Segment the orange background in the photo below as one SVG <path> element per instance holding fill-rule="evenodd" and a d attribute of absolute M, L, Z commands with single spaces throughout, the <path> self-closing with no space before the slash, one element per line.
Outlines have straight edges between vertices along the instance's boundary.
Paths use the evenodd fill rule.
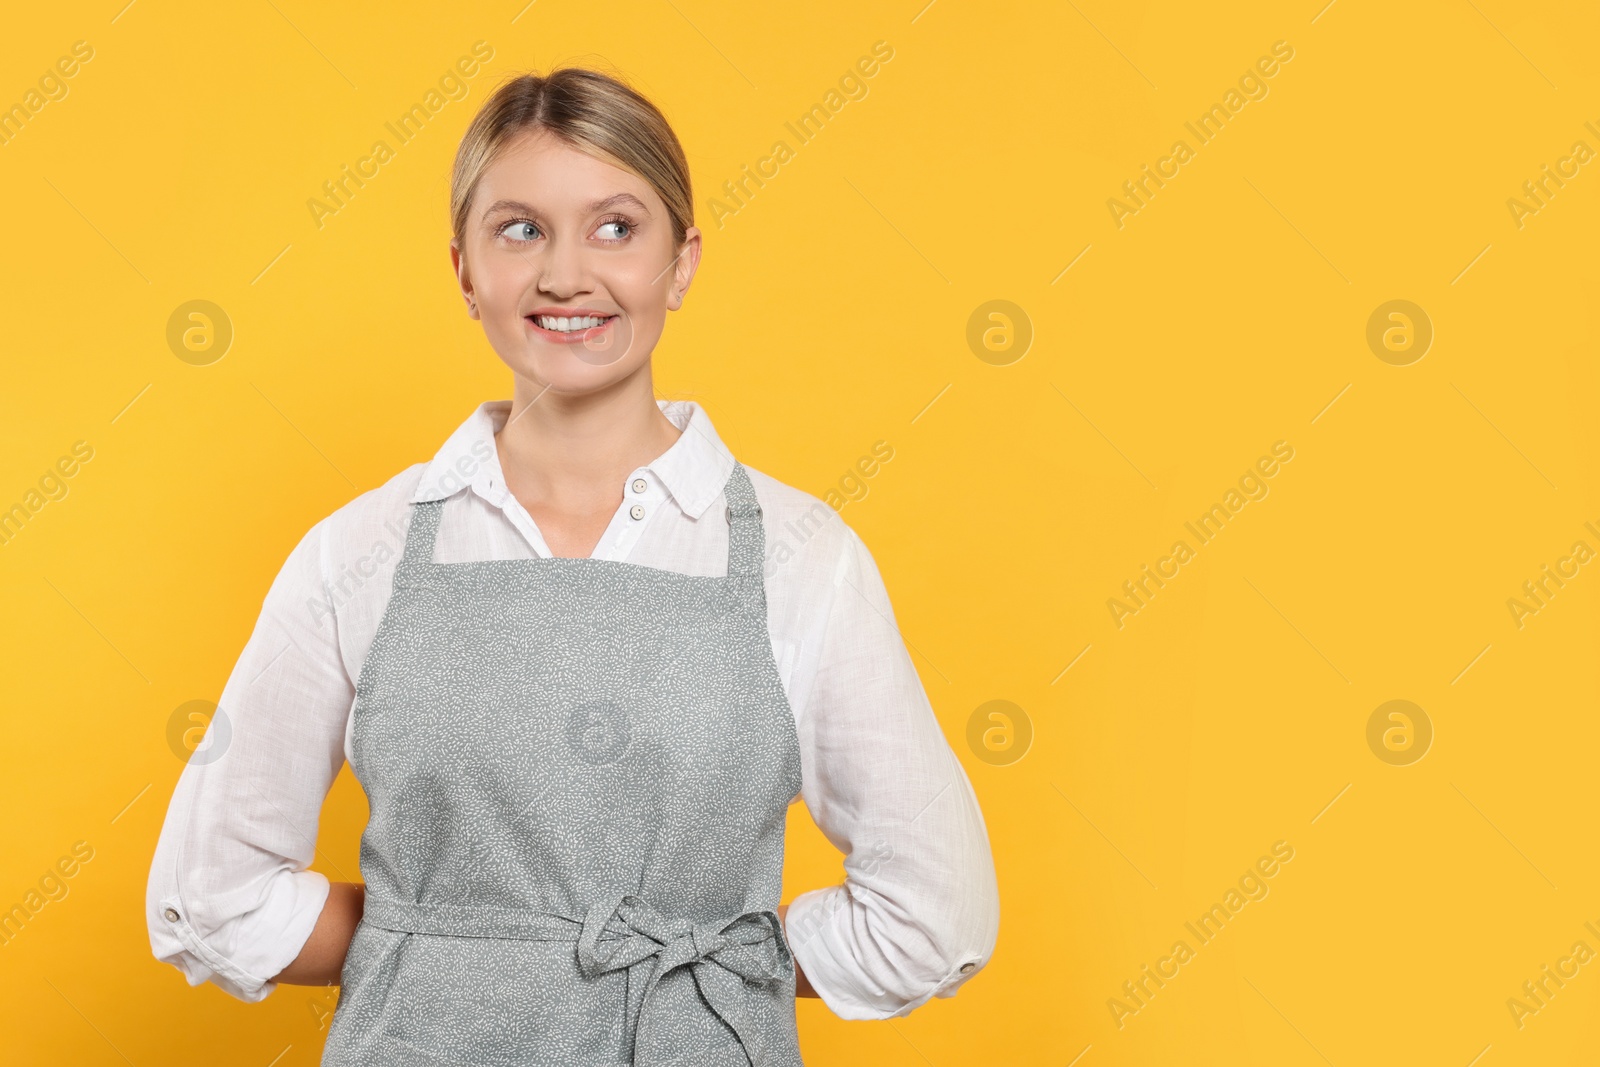
<path fill-rule="evenodd" d="M 655 353 L 659 394 L 702 401 L 742 460 L 809 492 L 848 491 L 842 514 L 873 550 L 936 711 L 984 803 L 1004 897 L 997 955 L 958 995 L 889 1022 L 843 1022 L 814 1000 L 797 1007 L 807 1061 L 822 1064 L 1545 1064 L 1584 1061 L 1596 1038 L 1600 965 L 1569 963 L 1575 942 L 1599 951 L 1600 862 L 1593 846 L 1598 568 L 1561 559 L 1596 536 L 1596 164 L 1571 153 L 1600 148 L 1593 5 L 1469 3 L 821 3 L 790 10 L 709 2 L 404 5 L 351 10 L 290 0 L 233 6 L 109 2 L 12 11 L 0 45 L 0 105 L 21 100 L 81 40 L 93 53 L 0 149 L 7 231 L 0 507 L 22 502 L 77 441 L 93 449 L 0 552 L 8 672 L 0 906 L 20 901 L 77 841 L 93 852 L 0 955 L 6 1062 L 315 1065 L 330 1003 L 303 986 L 246 1006 L 151 959 L 141 911 L 151 852 L 184 752 L 168 744 L 179 708 L 217 696 L 287 551 L 314 522 L 432 451 L 480 400 L 509 395 L 509 377 L 459 303 L 446 255 L 448 167 L 462 129 L 497 79 L 570 61 L 620 71 L 661 105 L 689 151 L 706 251 L 694 288 Z M 481 73 L 320 228 L 306 205 L 479 40 L 494 50 Z M 325 809 L 317 869 L 353 880 L 365 803 L 346 769 Z M 174 309 L 199 298 L 218 306 L 234 333 L 223 357 L 194 366 L 167 344 Z M 839 857 L 796 807 L 785 897 L 841 878 Z M 893 53 L 807 144 L 785 131 L 881 40 Z M 712 201 L 784 138 L 793 150 L 761 189 L 730 214 Z M 1549 964 L 1573 975 L 1533 1013 L 1507 1006 Z M 1509 605 L 1549 564 L 1569 574 L 1532 614 Z M 1209 943 L 1186 928 L 1238 886 L 1237 907 Z M 1238 88 L 1223 128 L 1202 142 L 1188 127 Z M 1150 965 L 1174 976 L 1135 1004 L 1123 989 Z M 1220 502 L 1227 522 L 1204 544 L 1185 527 Z M 1138 605 L 1125 598 L 1147 564 L 1170 576 Z M 1536 205 L 1523 189 L 1550 165 L 1569 174 Z M 1294 453 L 1261 481 L 1240 482 L 1281 441 Z M 856 484 L 849 472 L 882 441 L 894 454 Z M 1169 176 L 1129 199 L 1147 164 Z"/>

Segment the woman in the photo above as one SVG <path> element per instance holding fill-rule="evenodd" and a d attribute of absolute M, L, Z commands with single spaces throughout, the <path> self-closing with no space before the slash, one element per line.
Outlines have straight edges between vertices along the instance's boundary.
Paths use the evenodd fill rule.
<path fill-rule="evenodd" d="M 890 1018 L 954 991 L 988 961 L 998 933 L 998 893 L 981 811 L 913 670 L 873 559 L 857 536 L 820 500 L 739 463 L 697 402 L 654 399 L 650 358 L 669 310 L 680 309 L 701 255 L 685 155 L 658 109 L 620 82 L 585 69 L 509 80 L 485 104 L 462 139 L 453 174 L 451 258 L 467 309 L 513 374 L 512 400 L 482 403 L 427 464 L 417 464 L 315 524 L 278 575 L 200 751 L 180 776 L 153 863 L 146 909 L 154 955 L 249 1002 L 284 984 L 341 984 L 323 1064 L 800 1064 L 793 998 L 816 995 L 843 1018 Z M 321 801 L 346 758 L 371 803 L 356 884 L 310 871 Z M 845 852 L 846 882 L 779 904 L 787 807 L 802 796 L 821 829 Z"/>

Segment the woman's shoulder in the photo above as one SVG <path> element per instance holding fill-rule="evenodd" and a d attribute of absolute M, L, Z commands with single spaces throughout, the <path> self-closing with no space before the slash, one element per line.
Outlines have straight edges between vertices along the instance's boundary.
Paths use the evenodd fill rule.
<path fill-rule="evenodd" d="M 307 538 L 318 535 L 328 563 L 335 569 L 350 558 L 378 554 L 387 557 L 401 550 L 409 520 L 410 504 L 428 464 L 419 462 L 401 470 L 381 485 L 359 494 L 316 522 L 307 533 Z"/>
<path fill-rule="evenodd" d="M 767 539 L 767 558 L 781 562 L 803 557 L 820 565 L 832 565 L 854 551 L 861 539 L 834 508 L 822 498 L 786 483 L 746 464 L 745 468 L 762 509 L 763 528 Z"/>

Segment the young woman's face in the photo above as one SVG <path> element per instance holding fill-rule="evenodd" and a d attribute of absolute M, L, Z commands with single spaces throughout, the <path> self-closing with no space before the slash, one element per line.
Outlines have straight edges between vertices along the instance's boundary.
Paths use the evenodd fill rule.
<path fill-rule="evenodd" d="M 664 327 L 665 312 L 679 308 L 700 257 L 700 233 L 692 227 L 682 248 L 675 247 L 666 204 L 641 177 L 580 152 L 541 130 L 514 139 L 484 172 L 473 195 L 462 248 L 452 242 L 452 260 L 472 317 L 480 319 L 490 343 L 513 372 L 539 390 L 585 394 L 637 373 L 647 362 Z"/>

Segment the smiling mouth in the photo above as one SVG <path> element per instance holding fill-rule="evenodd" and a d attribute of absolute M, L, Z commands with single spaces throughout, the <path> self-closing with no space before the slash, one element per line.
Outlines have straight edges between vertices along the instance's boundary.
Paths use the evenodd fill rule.
<path fill-rule="evenodd" d="M 618 316 L 598 316 L 594 315 L 571 317 L 533 315 L 526 318 L 541 329 L 556 333 L 571 334 L 603 326 Z"/>

